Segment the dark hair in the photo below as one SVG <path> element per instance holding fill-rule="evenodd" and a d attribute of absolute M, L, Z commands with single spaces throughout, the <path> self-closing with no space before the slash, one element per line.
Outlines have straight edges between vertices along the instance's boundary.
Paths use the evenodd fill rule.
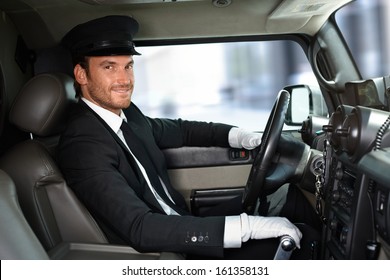
<path fill-rule="evenodd" d="M 73 64 L 75 67 L 78 63 L 83 69 L 85 69 L 87 75 L 88 75 L 89 67 L 89 60 L 87 56 L 80 56 L 76 57 L 73 57 Z M 81 97 L 82 95 L 82 93 L 80 85 L 75 78 L 74 83 L 74 88 L 76 93 L 76 97 Z"/>

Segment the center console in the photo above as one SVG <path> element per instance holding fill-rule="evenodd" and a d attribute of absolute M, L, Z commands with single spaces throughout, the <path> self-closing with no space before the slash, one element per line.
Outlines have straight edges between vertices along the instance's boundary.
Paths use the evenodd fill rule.
<path fill-rule="evenodd" d="M 364 170 L 367 166 L 377 171 L 375 165 L 380 163 L 371 159 L 371 163 L 361 163 L 363 158 L 378 146 L 378 133 L 388 117 L 388 112 L 360 106 L 353 107 L 349 106 L 340 106 L 331 117 L 328 124 L 322 128 L 327 133 L 323 151 L 324 167 L 322 178 L 322 198 L 325 203 L 324 211 L 325 223 L 322 244 L 322 259 L 378 259 L 380 244 L 377 237 L 378 233 L 388 240 L 388 228 L 389 204 L 389 193 L 388 188 L 384 188 L 373 179 L 373 175 Z M 389 138 L 382 134 L 381 141 L 386 146 Z M 390 173 L 389 164 L 386 169 L 381 172 Z M 389 182 L 385 179 L 381 182 Z"/>

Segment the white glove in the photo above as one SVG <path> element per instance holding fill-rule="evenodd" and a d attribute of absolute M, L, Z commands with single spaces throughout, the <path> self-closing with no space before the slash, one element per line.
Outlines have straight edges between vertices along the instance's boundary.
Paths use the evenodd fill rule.
<path fill-rule="evenodd" d="M 248 150 L 251 150 L 255 148 L 261 144 L 261 142 L 262 134 L 260 133 L 251 132 L 247 131 L 246 130 L 241 128 L 234 127 L 230 129 L 228 137 L 229 145 L 233 148 L 244 148 Z"/>
<path fill-rule="evenodd" d="M 253 216 L 249 216 L 244 213 L 240 215 L 241 219 L 241 234 L 242 242 L 246 242 L 250 239 L 261 239 L 274 238 L 279 237 L 285 235 L 289 235 L 295 242 L 297 248 L 300 248 L 300 239 L 302 238 L 302 234 L 299 229 L 286 218 L 282 217 L 273 217 Z"/>

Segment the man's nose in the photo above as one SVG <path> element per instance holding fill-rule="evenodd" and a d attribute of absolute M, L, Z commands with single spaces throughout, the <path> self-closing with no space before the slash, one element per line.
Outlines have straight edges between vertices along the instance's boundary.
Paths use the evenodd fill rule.
<path fill-rule="evenodd" d="M 120 69 L 122 70 L 117 71 L 116 76 L 117 82 L 120 83 L 128 83 L 130 82 L 132 78 L 132 74 L 129 71 L 125 69 Z"/>

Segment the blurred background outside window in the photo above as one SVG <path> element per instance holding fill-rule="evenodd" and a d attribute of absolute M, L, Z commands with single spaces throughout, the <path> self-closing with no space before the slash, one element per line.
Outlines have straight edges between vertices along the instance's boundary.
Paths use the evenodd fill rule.
<path fill-rule="evenodd" d="M 390 75 L 390 0 L 358 0 L 349 5 L 341 9 L 336 15 L 336 19 L 354 57 L 364 79 Z"/>

